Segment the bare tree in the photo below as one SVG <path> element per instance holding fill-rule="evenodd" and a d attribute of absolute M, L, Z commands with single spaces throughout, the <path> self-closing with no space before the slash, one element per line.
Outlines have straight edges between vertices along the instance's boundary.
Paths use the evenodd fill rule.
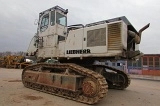
<path fill-rule="evenodd" d="M 25 52 L 21 51 L 15 52 L 7 51 L 5 52 L 0 52 L 0 57 L 2 57 L 10 55 L 14 55 L 21 56 L 25 56 Z"/>

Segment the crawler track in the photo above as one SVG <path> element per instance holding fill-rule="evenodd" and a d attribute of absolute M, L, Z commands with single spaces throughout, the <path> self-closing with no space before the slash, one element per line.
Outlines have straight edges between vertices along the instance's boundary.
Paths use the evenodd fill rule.
<path fill-rule="evenodd" d="M 65 64 L 65 63 L 62 64 L 60 63 L 56 64 L 38 64 L 26 67 L 23 71 L 22 74 L 22 81 L 25 87 L 26 87 L 40 91 L 55 95 L 63 97 L 69 99 L 84 103 L 89 104 L 94 104 L 101 100 L 106 94 L 108 90 L 108 86 L 105 78 L 101 75 L 91 70 L 75 64 L 69 63 Z M 95 82 L 96 90 L 94 94 L 92 95 L 87 95 L 82 92 L 83 88 L 78 91 L 79 92 L 74 92 L 69 90 L 57 87 L 51 85 L 45 84 L 40 83 L 27 80 L 25 80 L 26 72 L 29 71 L 34 72 L 38 72 L 42 70 L 42 67 L 53 69 L 55 68 L 62 69 L 70 69 L 72 70 L 79 75 L 84 76 L 86 80 L 87 79 L 91 79 Z M 83 83 L 83 86 L 86 86 L 87 89 L 88 83 L 87 85 L 88 81 L 87 83 Z M 86 92 L 88 93 L 87 90 Z"/>
<path fill-rule="evenodd" d="M 115 82 L 109 83 L 108 82 L 108 87 L 111 89 L 117 89 L 121 90 L 127 88 L 130 84 L 131 80 L 129 75 L 126 73 L 120 70 L 113 67 L 111 67 L 107 65 L 93 65 L 97 67 L 102 67 L 113 71 L 117 73 L 112 75 L 112 76 L 115 75 L 119 76 L 121 79 L 118 79 L 123 81 L 120 83 L 115 83 L 117 82 L 113 83 Z M 108 78 L 109 77 L 106 77 L 106 81 Z M 107 74 L 109 74 L 108 72 Z"/>

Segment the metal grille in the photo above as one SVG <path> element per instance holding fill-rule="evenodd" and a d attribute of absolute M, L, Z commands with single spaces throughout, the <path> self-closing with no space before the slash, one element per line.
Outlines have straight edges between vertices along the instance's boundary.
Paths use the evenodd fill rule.
<path fill-rule="evenodd" d="M 87 47 L 100 46 L 105 46 L 106 44 L 106 28 L 102 28 L 98 29 L 92 30 L 87 31 Z"/>
<path fill-rule="evenodd" d="M 122 43 L 121 40 L 121 23 L 115 23 L 111 24 L 108 24 L 108 50 L 120 50 L 121 48 Z"/>

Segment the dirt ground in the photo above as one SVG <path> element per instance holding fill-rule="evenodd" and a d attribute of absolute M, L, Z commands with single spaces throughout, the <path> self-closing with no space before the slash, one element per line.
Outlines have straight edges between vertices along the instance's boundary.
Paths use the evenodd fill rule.
<path fill-rule="evenodd" d="M 88 106 L 88 105 L 69 100 L 67 99 L 52 95 L 37 91 L 30 89 L 24 87 L 21 81 L 21 74 L 22 70 L 18 69 L 6 69 L 0 68 L 0 106 Z M 117 90 L 109 89 L 107 96 L 97 104 L 93 106 L 159 106 L 160 104 L 160 83 L 159 81 L 141 80 L 135 79 L 131 79 L 131 84 L 127 89 L 123 90 Z"/>

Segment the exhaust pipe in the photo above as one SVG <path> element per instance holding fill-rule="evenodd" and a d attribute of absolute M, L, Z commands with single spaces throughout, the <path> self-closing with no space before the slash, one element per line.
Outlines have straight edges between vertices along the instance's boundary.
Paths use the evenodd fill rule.
<path fill-rule="evenodd" d="M 134 32 L 129 30 L 128 32 L 129 36 L 134 37 L 135 41 L 136 44 L 140 44 L 141 40 L 141 38 L 142 32 L 150 26 L 150 23 L 148 24 L 139 30 L 138 35 Z"/>

